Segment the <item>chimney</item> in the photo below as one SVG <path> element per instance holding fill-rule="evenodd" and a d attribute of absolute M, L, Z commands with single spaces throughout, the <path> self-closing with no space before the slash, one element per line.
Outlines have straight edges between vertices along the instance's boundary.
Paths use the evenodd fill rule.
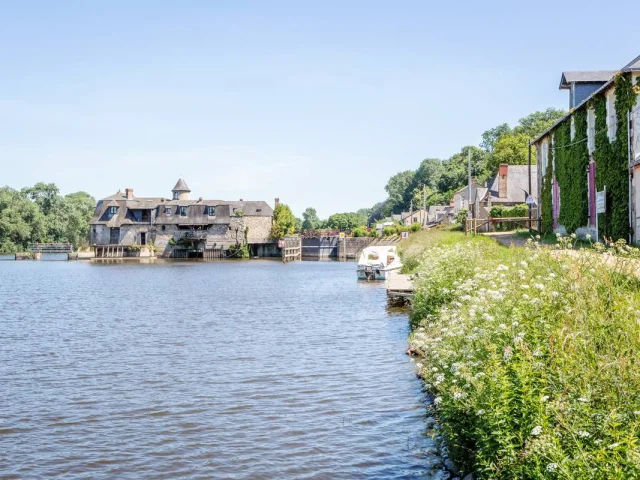
<path fill-rule="evenodd" d="M 273 206 L 277 207 L 280 203 L 280 199 L 279 198 L 275 198 L 274 204 L 276 204 Z"/>
<path fill-rule="evenodd" d="M 126 199 L 129 200 L 133 200 L 134 196 L 133 195 L 133 189 L 129 188 L 127 188 L 125 189 Z"/>
<path fill-rule="evenodd" d="M 507 184 L 508 168 L 508 164 L 499 164 L 498 181 L 498 198 L 507 198 Z"/>

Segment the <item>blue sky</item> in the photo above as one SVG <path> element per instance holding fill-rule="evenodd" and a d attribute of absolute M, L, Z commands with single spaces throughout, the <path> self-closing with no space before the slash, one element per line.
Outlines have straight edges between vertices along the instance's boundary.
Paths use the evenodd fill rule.
<path fill-rule="evenodd" d="M 504 122 L 513 123 L 530 112 L 552 106 L 566 109 L 569 95 L 557 89 L 562 70 L 619 68 L 640 53 L 640 37 L 627 19 L 639 16 L 638 2 L 579 2 L 540 1 L 523 8 L 517 2 L 335 1 L 312 2 L 256 1 L 163 2 L 155 1 L 2 2 L 0 10 L 0 182 L 16 188 L 42 181 L 57 183 L 64 193 L 84 190 L 99 198 L 130 186 L 138 196 L 168 196 L 178 177 L 183 176 L 196 197 L 235 200 L 282 198 L 299 216 L 306 206 L 315 206 L 321 216 L 368 206 L 385 198 L 384 186 L 389 176 L 403 169 L 415 169 L 423 157 L 448 157 L 466 144 L 479 144 L 482 131 Z"/>

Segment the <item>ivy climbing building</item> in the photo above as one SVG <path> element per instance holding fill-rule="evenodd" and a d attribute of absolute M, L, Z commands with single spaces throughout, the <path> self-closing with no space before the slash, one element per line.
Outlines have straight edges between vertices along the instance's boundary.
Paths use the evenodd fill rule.
<path fill-rule="evenodd" d="M 634 243 L 640 243 L 640 55 L 618 71 L 563 72 L 559 88 L 570 91 L 569 113 L 531 142 L 537 154 L 541 228 L 543 232 L 575 233 L 583 237 L 589 234 L 595 237 L 597 224 L 599 236 L 614 240 L 622 239 Z M 606 191 L 606 212 L 596 214 L 596 192 Z"/>

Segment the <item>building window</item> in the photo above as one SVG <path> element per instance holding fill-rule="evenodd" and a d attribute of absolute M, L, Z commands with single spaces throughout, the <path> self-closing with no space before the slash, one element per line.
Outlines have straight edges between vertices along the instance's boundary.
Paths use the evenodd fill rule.
<path fill-rule="evenodd" d="M 118 208 L 117 206 L 113 206 L 109 207 L 109 214 L 112 215 L 113 215 L 117 214 Z"/>
<path fill-rule="evenodd" d="M 183 206 L 179 207 L 180 211 L 180 215 L 183 216 L 187 216 L 187 208 L 186 206 Z"/>
<path fill-rule="evenodd" d="M 595 149 L 595 111 L 593 108 L 589 108 L 587 114 L 587 130 L 588 146 L 588 150 L 590 154 L 594 153 Z"/>
<path fill-rule="evenodd" d="M 542 159 L 542 175 L 544 176 L 545 173 L 548 165 L 548 141 L 544 140 L 542 144 L 542 151 L 541 155 Z"/>
<path fill-rule="evenodd" d="M 616 137 L 617 121 L 617 117 L 615 107 L 615 90 L 611 89 L 606 95 L 606 104 L 607 126 L 608 137 L 610 141 L 614 141 Z"/>
<path fill-rule="evenodd" d="M 172 210 L 171 207 L 165 207 L 164 211 L 165 215 L 170 215 L 172 214 Z"/>
<path fill-rule="evenodd" d="M 166 226 L 164 225 L 163 224 L 161 228 L 163 232 L 164 231 L 166 230 Z"/>
<path fill-rule="evenodd" d="M 178 192 L 174 192 L 173 194 L 173 198 L 174 200 L 178 200 L 179 198 L 179 194 Z"/>
<path fill-rule="evenodd" d="M 207 215 L 210 216 L 215 216 L 215 207 L 213 206 L 208 206 L 207 209 Z"/>
<path fill-rule="evenodd" d="M 575 119 L 572 115 L 571 119 L 570 128 L 570 137 L 571 141 L 573 141 L 575 137 Z"/>

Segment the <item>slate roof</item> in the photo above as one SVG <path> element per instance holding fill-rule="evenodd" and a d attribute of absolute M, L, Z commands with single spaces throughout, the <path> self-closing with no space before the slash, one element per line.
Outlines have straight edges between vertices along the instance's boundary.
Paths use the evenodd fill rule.
<path fill-rule="evenodd" d="M 503 198 L 499 198 L 499 180 L 497 174 L 492 178 L 489 184 L 488 190 L 482 198 L 481 196 L 481 201 L 486 201 L 489 193 L 491 194 L 491 204 L 508 203 L 518 204 L 525 203 L 526 197 L 525 191 L 529 193 L 537 202 L 537 165 L 531 165 L 531 192 L 529 192 L 529 186 L 528 165 L 509 165 L 507 175 L 507 197 Z"/>
<path fill-rule="evenodd" d="M 581 103 L 573 109 L 574 111 L 586 105 L 593 97 L 606 90 L 612 85 L 615 79 L 615 72 L 613 76 L 597 90 L 594 92 Z M 558 120 L 550 127 L 543 132 L 530 143 L 532 144 L 537 144 L 559 125 L 571 117 L 571 112 Z M 640 71 L 640 55 L 622 68 L 620 72 L 625 72 Z M 560 87 L 562 89 L 562 82 Z"/>
<path fill-rule="evenodd" d="M 199 199 L 187 200 L 172 200 L 161 197 L 152 198 L 135 197 L 129 201 L 124 193 L 118 192 L 117 193 L 98 201 L 90 225 L 105 225 L 109 227 L 119 227 L 124 225 L 143 224 L 150 224 L 152 223 L 138 221 L 134 215 L 133 210 L 155 210 L 154 225 L 170 224 L 175 225 L 197 225 L 226 224 L 230 223 L 230 217 L 236 216 L 239 211 L 245 216 L 271 217 L 274 209 L 264 201 L 232 201 Z M 209 216 L 205 208 L 209 206 L 215 206 L 215 216 Z M 108 209 L 112 206 L 117 206 L 119 211 L 114 215 L 110 215 Z M 177 209 L 182 206 L 187 207 L 187 215 L 183 217 Z M 164 213 L 169 207 L 172 213 Z"/>
<path fill-rule="evenodd" d="M 616 72 L 617 71 L 605 70 L 598 71 L 567 71 L 562 73 L 560 84 L 560 89 L 568 89 L 572 83 L 605 83 L 612 79 Z"/>
<path fill-rule="evenodd" d="M 172 190 L 172 192 L 191 192 L 191 191 L 182 177 L 181 176 Z"/>
<path fill-rule="evenodd" d="M 488 188 L 480 186 L 476 184 L 471 184 L 471 194 L 469 197 L 469 186 L 467 185 L 461 188 L 454 193 L 460 194 L 463 199 L 468 200 L 472 203 L 474 203 L 477 195 L 481 199 L 485 198 Z"/>

